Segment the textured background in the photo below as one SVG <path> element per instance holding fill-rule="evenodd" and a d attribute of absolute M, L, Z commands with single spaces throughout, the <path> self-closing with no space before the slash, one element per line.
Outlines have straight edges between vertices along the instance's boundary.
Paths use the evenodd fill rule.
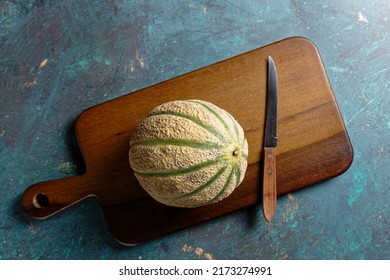
<path fill-rule="evenodd" d="M 259 259 L 390 259 L 390 100 L 390 2 L 386 0 L 280 1 L 149 1 L 102 0 L 98 1 L 58 0 L 14 1 L 0 0 L 0 259 Z M 136 247 L 125 247 L 116 243 L 110 236 L 97 200 L 88 199 L 44 221 L 28 219 L 21 208 L 21 195 L 27 187 L 35 182 L 74 175 L 84 171 L 83 162 L 74 137 L 73 124 L 79 114 L 89 107 L 290 36 L 305 36 L 317 44 L 354 148 L 354 162 L 348 171 L 341 176 L 280 198 L 273 222 L 268 225 L 262 215 L 261 205 L 253 210 L 258 213 L 254 221 L 248 221 L 248 210 L 243 210 Z"/>

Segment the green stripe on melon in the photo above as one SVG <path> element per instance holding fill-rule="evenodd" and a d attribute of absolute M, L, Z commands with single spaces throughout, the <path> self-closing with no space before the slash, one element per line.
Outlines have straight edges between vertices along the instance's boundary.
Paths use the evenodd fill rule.
<path fill-rule="evenodd" d="M 179 207 L 196 207 L 217 202 L 229 196 L 242 181 L 247 167 L 248 145 L 242 128 L 234 118 L 227 112 L 211 103 L 199 100 L 179 100 L 162 104 L 154 109 L 150 113 L 138 127 L 133 134 L 130 142 L 129 157 L 130 164 L 141 186 L 156 200 L 167 205 Z"/>

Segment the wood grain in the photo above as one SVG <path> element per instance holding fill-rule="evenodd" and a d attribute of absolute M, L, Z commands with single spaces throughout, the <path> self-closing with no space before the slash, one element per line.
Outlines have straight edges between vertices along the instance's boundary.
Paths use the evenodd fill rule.
<path fill-rule="evenodd" d="M 277 176 L 276 161 L 276 148 L 265 147 L 263 151 L 264 151 L 263 156 L 263 166 L 264 164 L 263 172 L 263 200 L 262 198 L 263 206 L 263 212 L 266 219 L 269 223 L 271 221 L 274 215 L 276 209 L 277 191 L 276 180 Z"/>
<path fill-rule="evenodd" d="M 295 37 L 278 42 L 138 91 L 91 108 L 82 113 L 75 124 L 76 136 L 87 167 L 86 173 L 80 176 L 35 184 L 26 190 L 22 199 L 23 208 L 28 215 L 35 218 L 45 218 L 89 196 L 96 196 L 102 208 L 109 228 L 114 238 L 126 245 L 142 243 L 172 232 L 197 224 L 260 202 L 262 183 L 262 153 L 265 111 L 267 58 L 271 54 L 278 67 L 279 97 L 278 146 L 276 157 L 278 162 L 277 193 L 282 195 L 341 174 L 350 166 L 353 156 L 352 148 L 319 54 L 314 44 L 304 38 Z M 231 113 L 243 127 L 249 146 L 248 168 L 242 184 L 230 197 L 219 203 L 193 209 L 182 209 L 165 206 L 155 201 L 140 187 L 128 163 L 129 138 L 136 127 L 155 106 L 167 101 L 191 98 L 202 99 L 213 103 Z"/>

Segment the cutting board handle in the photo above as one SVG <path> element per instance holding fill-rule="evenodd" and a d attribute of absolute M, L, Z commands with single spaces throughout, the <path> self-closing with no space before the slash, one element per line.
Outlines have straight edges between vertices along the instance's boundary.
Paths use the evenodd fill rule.
<path fill-rule="evenodd" d="M 43 182 L 41 182 L 30 186 L 24 193 L 22 197 L 22 204 L 26 214 L 34 218 L 41 219 L 46 218 L 90 196 L 94 196 L 91 192 L 93 185 L 93 180 L 90 180 L 89 176 L 85 175 L 76 176 Z"/>

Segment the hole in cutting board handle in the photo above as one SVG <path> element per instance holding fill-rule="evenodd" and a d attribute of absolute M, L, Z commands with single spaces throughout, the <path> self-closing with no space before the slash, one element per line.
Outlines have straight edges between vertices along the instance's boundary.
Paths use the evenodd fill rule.
<path fill-rule="evenodd" d="M 35 195 L 33 199 L 33 205 L 37 208 L 44 208 L 48 206 L 49 202 L 48 196 L 46 194 L 40 193 L 36 195 Z"/>

